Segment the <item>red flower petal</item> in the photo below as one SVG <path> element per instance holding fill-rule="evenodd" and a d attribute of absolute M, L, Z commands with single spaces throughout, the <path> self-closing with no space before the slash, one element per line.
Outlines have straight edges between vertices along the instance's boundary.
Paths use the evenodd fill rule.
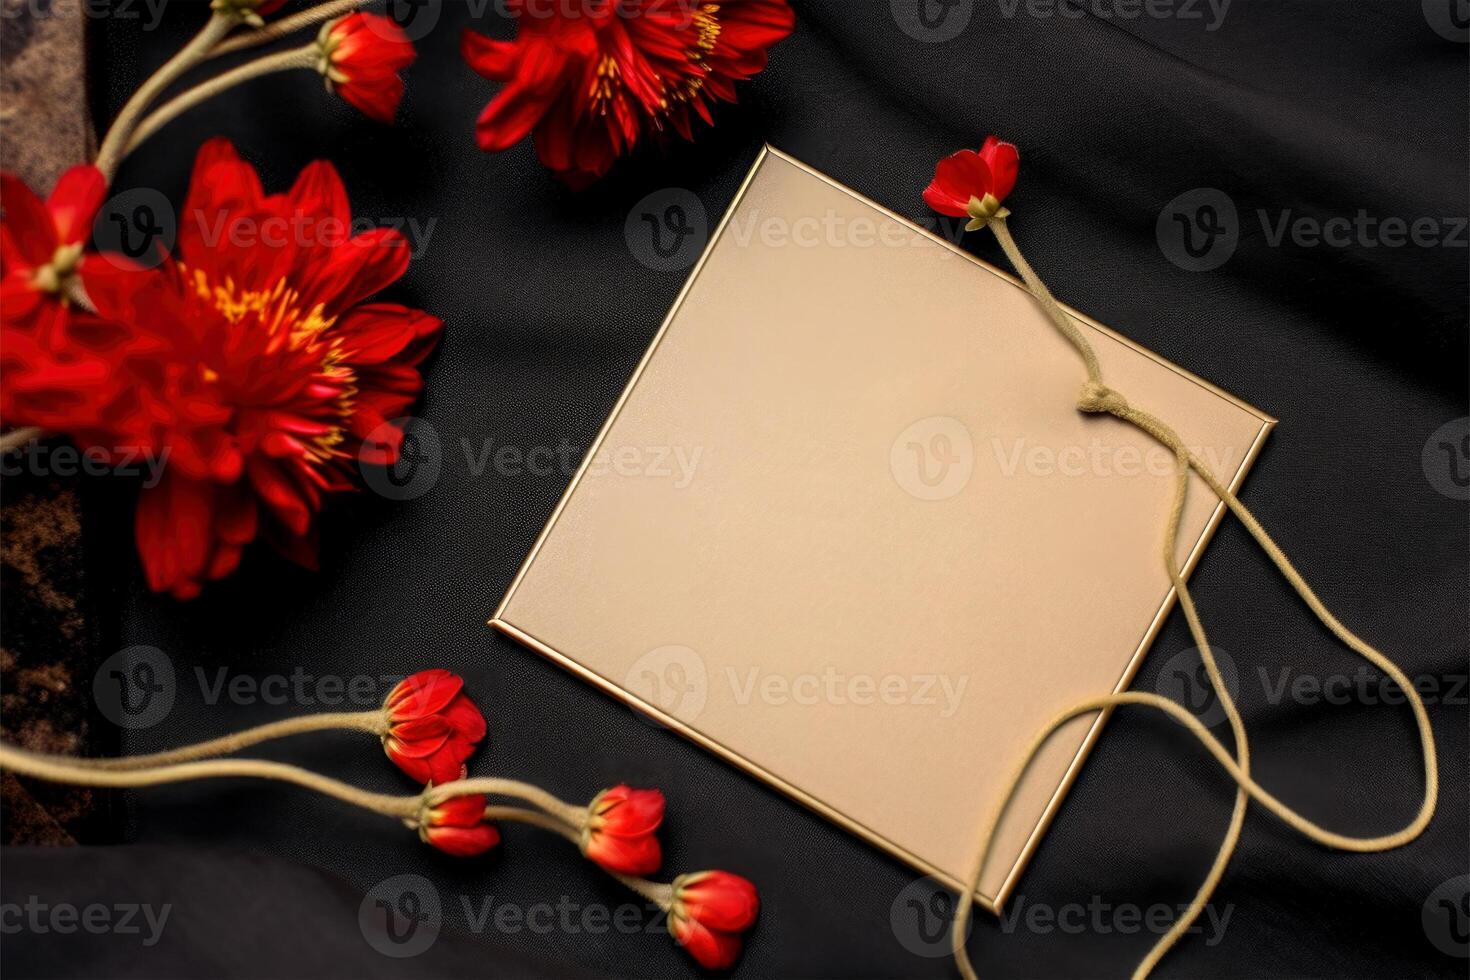
<path fill-rule="evenodd" d="M 503 82 L 511 79 L 515 66 L 517 47 L 514 43 L 493 39 L 467 28 L 461 35 L 461 54 L 472 69 L 487 79 Z"/>
<path fill-rule="evenodd" d="M 532 15 L 520 17 L 514 42 L 497 41 L 468 32 L 460 41 L 463 57 L 480 75 L 504 85 L 482 113 L 475 132 L 479 145 L 488 152 L 508 148 L 533 131 L 539 157 L 567 185 L 579 189 L 607 172 L 616 156 L 634 146 L 644 134 L 676 133 L 690 139 L 694 116 L 711 122 L 710 102 L 735 100 L 734 82 L 748 78 L 765 68 L 768 48 L 790 34 L 796 20 L 787 0 L 729 0 L 716 4 L 636 4 L 621 13 L 609 3 L 595 10 L 554 10 L 542 3 Z"/>
<path fill-rule="evenodd" d="M 705 924 L 714 929 L 726 931 L 739 931 L 750 927 L 758 916 L 759 900 L 755 887 L 748 879 L 723 871 L 707 871 L 686 876 L 675 882 L 675 902 L 684 914 Z"/>
<path fill-rule="evenodd" d="M 105 199 L 107 190 L 106 178 L 98 168 L 89 164 L 72 167 L 62 175 L 48 199 L 47 206 L 60 244 L 73 244 L 90 240 L 93 222 Z"/>
<path fill-rule="evenodd" d="M 466 696 L 461 695 L 452 700 L 443 713 L 443 717 L 459 738 L 471 743 L 478 743 L 487 734 L 487 726 L 484 716 L 472 700 Z"/>
<path fill-rule="evenodd" d="M 417 672 L 403 679 L 390 692 L 384 703 L 394 720 L 419 718 L 438 712 L 449 704 L 463 688 L 463 678 L 440 667 Z"/>
<path fill-rule="evenodd" d="M 428 820 L 429 826 L 473 826 L 481 822 L 487 799 L 483 795 L 470 794 L 452 797 L 429 810 Z"/>
<path fill-rule="evenodd" d="M 961 150 L 943 159 L 937 164 L 934 180 L 930 187 L 936 190 L 935 197 L 946 205 L 947 209 L 934 203 L 927 191 L 925 198 L 935 209 L 955 217 L 965 216 L 967 203 L 972 197 L 983 199 L 986 194 L 992 192 L 993 180 L 989 167 L 977 152 L 968 150 Z"/>
<path fill-rule="evenodd" d="M 3 253 L 7 269 L 14 263 L 21 263 L 26 268 L 35 268 L 50 262 L 59 244 L 51 215 L 39 197 L 16 175 L 6 172 L 0 174 L 0 206 L 4 211 L 5 244 Z"/>
<path fill-rule="evenodd" d="M 960 150 L 938 162 L 933 179 L 924 192 L 923 197 L 928 206 L 939 213 L 955 217 L 976 217 L 969 212 L 969 202 L 973 199 L 984 201 L 988 195 L 996 202 L 1003 202 L 1015 187 L 1019 166 L 1019 155 L 1016 146 L 989 136 L 979 151 Z"/>
<path fill-rule="evenodd" d="M 592 811 L 601 829 L 607 833 L 623 835 L 635 835 L 651 833 L 659 827 L 663 819 L 665 810 L 665 797 L 661 791 L 654 789 L 633 789 L 623 784 L 602 792 L 592 806 Z"/>
<path fill-rule="evenodd" d="M 702 967 L 712 970 L 726 970 L 733 966 L 740 956 L 743 940 L 739 934 L 713 930 L 696 921 L 671 917 L 669 921 L 670 930 L 677 942 L 686 949 Z"/>
<path fill-rule="evenodd" d="M 498 845 L 501 839 L 498 829 L 491 825 L 482 823 L 476 826 L 467 828 L 455 827 L 435 827 L 427 829 L 425 833 L 428 840 L 435 848 L 452 855 L 462 857 L 472 857 L 488 852 Z"/>
<path fill-rule="evenodd" d="M 498 830 L 484 821 L 485 796 L 481 795 L 466 795 L 451 798 L 430 809 L 422 818 L 424 826 L 420 830 L 427 841 L 441 850 L 460 856 L 472 856 L 488 850 L 496 845 L 500 839 Z"/>
<path fill-rule="evenodd" d="M 404 92 L 404 83 L 397 73 L 412 64 L 416 56 L 414 47 L 404 30 L 389 17 L 356 11 L 336 21 L 330 29 L 326 49 L 331 65 L 332 77 L 337 93 L 371 118 L 386 123 L 392 122 Z"/>
<path fill-rule="evenodd" d="M 426 758 L 438 752 L 453 735 L 453 731 L 441 717 L 430 717 L 395 723 L 391 727 L 385 744 L 391 748 L 390 754 L 397 758 Z"/>
<path fill-rule="evenodd" d="M 318 271 L 314 289 L 303 295 L 303 302 L 313 305 L 321 303 L 327 316 L 336 316 L 397 281 L 407 269 L 411 259 L 411 250 L 407 239 L 395 229 L 382 228 L 366 232 L 353 238 L 346 244 L 332 250 Z"/>
<path fill-rule="evenodd" d="M 255 529 L 254 502 L 234 488 L 193 480 L 175 471 L 167 471 L 157 486 L 141 491 L 135 524 L 137 543 L 149 587 L 155 591 L 167 591 L 181 597 L 194 597 L 205 579 L 218 576 L 221 569 L 230 570 L 238 559 L 239 546 L 253 538 Z"/>
<path fill-rule="evenodd" d="M 1017 180 L 1019 168 L 1019 155 L 1017 147 L 992 135 L 987 138 L 980 152 L 981 157 L 985 159 L 994 181 L 991 192 L 998 200 L 1003 201 L 1009 196 Z"/>
<path fill-rule="evenodd" d="M 584 855 L 605 869 L 618 873 L 640 876 L 646 876 L 657 871 L 662 861 L 661 845 L 657 837 L 650 833 L 640 836 L 624 836 L 603 832 L 594 832 L 589 837 L 583 849 Z"/>

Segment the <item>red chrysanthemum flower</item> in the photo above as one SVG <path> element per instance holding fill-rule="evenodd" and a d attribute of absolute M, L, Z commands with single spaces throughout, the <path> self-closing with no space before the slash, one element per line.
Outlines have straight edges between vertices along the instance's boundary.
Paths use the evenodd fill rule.
<path fill-rule="evenodd" d="M 168 461 L 160 484 L 142 491 L 136 521 L 137 542 L 149 587 L 185 598 L 198 594 L 204 581 L 222 577 L 236 568 L 244 546 L 262 532 L 290 559 L 315 567 L 315 519 L 327 494 L 351 489 L 353 463 L 392 464 L 398 457 L 403 433 L 385 422 L 403 414 L 421 389 L 420 365 L 442 330 L 440 320 L 418 310 L 365 300 L 403 275 L 410 260 L 408 242 L 396 231 L 380 228 L 353 237 L 349 201 L 335 169 L 327 162 L 310 164 L 287 194 L 266 196 L 255 171 L 222 139 L 201 148 L 178 231 L 178 256 L 151 270 L 127 269 L 122 262 L 89 261 L 81 278 L 100 315 L 153 345 L 148 355 L 121 358 L 115 369 L 127 380 L 126 395 L 107 410 L 128 438 Z"/>
<path fill-rule="evenodd" d="M 325 24 L 318 37 L 318 69 L 326 79 L 328 88 L 371 118 L 384 123 L 392 123 L 405 91 L 405 83 L 398 73 L 412 64 L 417 56 L 414 46 L 403 29 L 391 19 L 381 15 L 355 12 Z"/>
<path fill-rule="evenodd" d="M 656 871 L 661 863 L 661 848 L 656 832 L 664 817 L 665 797 L 658 789 L 638 789 L 620 785 L 600 792 L 590 805 L 580 838 L 580 847 L 584 855 L 609 871 L 630 875 L 645 876 Z"/>
<path fill-rule="evenodd" d="M 417 828 L 421 840 L 444 852 L 461 857 L 475 856 L 489 851 L 500 842 L 500 833 L 496 827 L 483 821 L 486 799 L 484 795 L 467 795 L 452 798 L 432 807 L 424 806 L 417 821 Z"/>
<path fill-rule="evenodd" d="M 1019 158 L 1016 146 L 989 136 L 979 151 L 961 150 L 939 161 L 933 180 L 923 193 L 924 200 L 935 211 L 953 217 L 970 217 L 966 229 L 972 231 L 982 228 L 1000 212 L 1002 203 L 1014 187 L 1018 174 Z"/>
<path fill-rule="evenodd" d="M 692 139 L 692 114 L 712 123 L 711 102 L 736 100 L 735 84 L 765 69 L 768 49 L 792 32 L 795 17 L 786 0 L 724 0 L 720 3 L 637 0 L 583 5 L 573 12 L 556 12 L 535 0 L 507 0 L 519 23 L 514 42 L 498 41 L 467 30 L 462 41 L 463 54 L 473 69 L 486 78 L 506 84 L 480 116 L 477 129 L 478 144 L 486 151 L 504 150 L 532 132 L 541 160 L 567 182 L 578 187 L 604 174 L 619 154 L 635 145 L 644 133 L 669 129 Z"/>
<path fill-rule="evenodd" d="M 752 926 L 760 908 L 755 886 L 745 878 L 723 871 L 706 871 L 681 876 L 672 882 L 673 898 L 668 913 L 668 927 L 676 942 L 682 946 L 705 968 L 715 970 L 729 969 L 739 957 L 742 945 L 742 933 Z"/>
<path fill-rule="evenodd" d="M 126 392 L 126 380 L 115 367 L 121 357 L 148 353 L 152 341 L 76 308 L 70 299 L 87 256 L 83 252 L 107 190 L 104 177 L 94 166 L 71 167 L 59 180 L 45 203 L 12 173 L 0 174 L 0 303 L 0 420 L 12 426 L 37 426 L 46 430 L 65 429 L 86 446 L 111 447 L 117 442 L 117 420 L 110 408 Z"/>
<path fill-rule="evenodd" d="M 463 679 L 445 669 L 432 669 L 415 673 L 399 683 L 389 694 L 384 705 L 388 727 L 382 738 L 386 754 L 406 774 L 421 784 L 440 784 L 463 778 L 465 771 L 464 763 L 485 737 L 487 730 L 485 719 L 475 704 L 463 691 Z"/>

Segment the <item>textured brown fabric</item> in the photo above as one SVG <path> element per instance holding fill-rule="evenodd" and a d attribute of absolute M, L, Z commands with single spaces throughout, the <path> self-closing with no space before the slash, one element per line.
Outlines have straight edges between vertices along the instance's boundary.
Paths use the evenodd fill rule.
<path fill-rule="evenodd" d="M 6 740 L 40 751 L 79 753 L 94 752 L 88 706 L 95 639 L 81 608 L 84 583 L 78 477 L 37 474 L 21 462 L 0 483 L 0 673 L 0 727 Z M 43 194 L 65 168 L 86 158 L 93 139 L 87 114 L 83 52 L 85 27 L 81 0 L 57 0 L 44 5 L 27 0 L 0 0 L 5 5 L 0 53 L 0 166 L 18 173 Z M 92 836 L 88 822 L 96 816 L 98 799 L 93 791 L 31 783 L 6 775 L 0 781 L 0 839 L 6 842 L 65 844 Z"/>

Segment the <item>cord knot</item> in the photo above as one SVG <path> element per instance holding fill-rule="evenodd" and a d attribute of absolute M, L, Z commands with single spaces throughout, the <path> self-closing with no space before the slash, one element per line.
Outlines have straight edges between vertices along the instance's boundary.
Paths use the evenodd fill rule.
<path fill-rule="evenodd" d="M 1089 381 L 1082 386 L 1077 405 L 1080 411 L 1088 413 L 1116 413 L 1128 409 L 1128 403 L 1125 397 L 1101 382 Z"/>

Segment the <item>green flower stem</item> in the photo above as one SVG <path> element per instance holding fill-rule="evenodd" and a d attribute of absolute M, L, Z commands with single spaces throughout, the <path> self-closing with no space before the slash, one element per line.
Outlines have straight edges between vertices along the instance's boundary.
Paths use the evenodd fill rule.
<path fill-rule="evenodd" d="M 165 89 L 190 69 L 205 59 L 209 53 L 239 22 L 237 15 L 214 13 L 198 35 L 143 84 L 122 109 L 103 142 L 96 163 L 110 185 L 121 160 L 125 155 L 134 129 L 148 108 Z"/>
<path fill-rule="evenodd" d="M 41 438 L 44 434 L 42 428 L 30 426 L 16 429 L 0 436 L 0 453 L 7 452 L 24 446 L 33 440 Z"/>
<path fill-rule="evenodd" d="M 507 806 L 486 806 L 483 819 L 493 822 L 515 822 L 534 826 L 561 836 L 575 845 L 580 845 L 580 836 L 576 828 L 546 813 Z M 672 903 L 673 889 L 671 885 L 621 873 L 607 872 L 611 876 L 633 891 L 666 911 Z"/>
<path fill-rule="evenodd" d="M 312 26 L 347 14 L 367 4 L 371 0 L 332 0 L 289 17 L 267 23 L 264 27 L 231 39 L 217 46 L 210 54 L 210 58 L 229 54 L 270 43 Z"/>
<path fill-rule="evenodd" d="M 388 730 L 388 720 L 384 709 L 375 709 L 370 711 L 314 714 L 282 720 L 195 744 L 152 754 L 114 758 L 79 758 L 72 761 L 78 766 L 92 770 L 123 771 L 146 769 L 231 754 L 266 741 L 311 732 L 334 730 L 359 731 L 381 736 Z"/>
<path fill-rule="evenodd" d="M 537 786 L 513 780 L 493 778 L 469 778 L 431 787 L 424 793 L 429 806 L 435 806 L 454 797 L 478 794 L 515 798 L 529 803 L 580 833 L 586 814 L 586 807 L 567 803 Z"/>
<path fill-rule="evenodd" d="M 184 92 L 148 116 L 133 132 L 123 152 L 124 156 L 131 153 L 163 127 L 188 110 L 248 80 L 279 72 L 303 69 L 316 69 L 317 46 L 313 44 L 267 56 L 247 63 Z"/>
<path fill-rule="evenodd" d="M 369 792 L 296 766 L 259 759 L 210 759 L 142 769 L 116 770 L 88 767 L 76 758 L 28 752 L 0 741 L 0 767 L 19 775 L 32 777 L 51 782 L 109 788 L 135 788 L 213 778 L 258 778 L 293 784 L 385 816 L 410 822 L 418 816 L 423 800 L 422 794 L 404 797 Z"/>

